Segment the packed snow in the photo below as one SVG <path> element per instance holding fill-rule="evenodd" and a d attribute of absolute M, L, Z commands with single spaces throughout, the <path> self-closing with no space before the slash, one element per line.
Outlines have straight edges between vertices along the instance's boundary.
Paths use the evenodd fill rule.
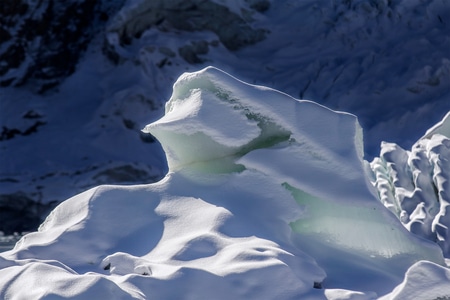
<path fill-rule="evenodd" d="M 298 100 L 276 90 L 244 83 L 218 69 L 210 67 L 194 73 L 185 73 L 175 83 L 163 117 L 144 128 L 159 140 L 166 154 L 169 173 L 157 183 L 129 186 L 104 185 L 93 188 L 63 202 L 53 210 L 37 231 L 25 235 L 12 250 L 0 254 L 0 297 L 7 299 L 101 299 L 378 299 L 442 299 L 450 295 L 450 272 L 445 263 L 442 246 L 409 232 L 404 221 L 398 219 L 398 202 L 393 195 L 388 196 L 368 162 L 364 161 L 363 134 L 357 119 L 353 114 L 333 111 L 314 102 Z M 442 136 L 448 122 L 444 121 L 418 142 L 424 150 L 448 147 Z M 443 169 L 436 169 L 436 183 L 442 182 L 443 195 L 449 191 L 445 184 L 447 176 Z M 445 207 L 438 214 L 435 228 L 445 225 Z M 419 220 L 410 215 L 412 222 Z M 436 236 L 442 233 L 436 228 Z"/>

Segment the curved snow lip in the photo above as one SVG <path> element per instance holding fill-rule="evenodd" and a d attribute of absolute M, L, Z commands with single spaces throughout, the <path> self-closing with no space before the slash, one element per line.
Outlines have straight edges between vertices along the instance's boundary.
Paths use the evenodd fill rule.
<path fill-rule="evenodd" d="M 433 135 L 438 134 L 439 134 L 443 135 L 450 139 L 450 112 L 448 112 L 441 121 L 429 129 L 421 139 L 430 139 Z"/>
<path fill-rule="evenodd" d="M 236 159 L 255 149 L 272 147 L 279 143 L 295 140 L 299 143 L 305 143 L 320 156 L 320 152 L 327 152 L 327 156 L 334 155 L 338 159 L 346 159 L 356 157 L 362 161 L 363 152 L 362 131 L 355 116 L 344 112 L 336 112 L 314 102 L 295 99 L 281 92 L 264 87 L 247 84 L 214 67 L 207 67 L 199 72 L 182 74 L 175 84 L 173 93 L 166 105 L 166 113 L 162 118 L 146 126 L 142 131 L 152 133 L 161 142 L 166 154 L 170 170 L 179 169 L 194 162 L 211 161 L 221 158 L 233 157 Z M 345 141 L 338 140 L 346 137 Z M 342 133 L 349 130 L 348 134 Z"/>

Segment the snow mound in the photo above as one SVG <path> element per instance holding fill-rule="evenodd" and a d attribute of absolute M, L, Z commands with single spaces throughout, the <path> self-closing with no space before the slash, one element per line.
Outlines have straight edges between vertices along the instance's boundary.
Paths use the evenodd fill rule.
<path fill-rule="evenodd" d="M 404 273 L 417 261 L 426 260 L 437 266 L 445 263 L 439 246 L 409 233 L 395 216 L 378 201 L 375 191 L 366 175 L 367 164 L 363 159 L 362 132 L 355 116 L 330 110 L 313 102 L 297 100 L 275 90 L 246 84 L 217 69 L 210 67 L 200 71 L 182 75 L 175 84 L 172 96 L 167 103 L 165 116 L 144 128 L 160 140 L 167 157 L 169 172 L 165 178 L 154 184 L 131 186 L 99 186 L 65 201 L 54 210 L 36 232 L 24 236 L 12 250 L 0 254 L 0 297 L 5 298 L 45 298 L 60 297 L 76 299 L 96 298 L 133 299 L 290 299 L 372 299 L 390 292 L 402 282 Z"/>
<path fill-rule="evenodd" d="M 444 300 L 449 298 L 450 292 L 450 270 L 448 269 L 430 262 L 422 261 L 412 266 L 408 271 L 403 282 L 399 286 L 395 288 L 393 292 L 379 299 L 382 300 L 390 300 L 413 299 L 431 299 Z"/>
<path fill-rule="evenodd" d="M 446 257 L 450 257 L 450 235 L 448 230 L 450 224 L 450 114 L 449 112 L 443 120 L 433 127 L 412 147 L 411 151 L 407 151 L 395 144 L 383 142 L 380 157 L 373 160 L 371 167 L 373 171 L 373 183 L 377 187 L 380 199 L 384 205 L 390 209 L 402 222 L 407 229 L 416 234 L 437 243 L 442 249 Z"/>

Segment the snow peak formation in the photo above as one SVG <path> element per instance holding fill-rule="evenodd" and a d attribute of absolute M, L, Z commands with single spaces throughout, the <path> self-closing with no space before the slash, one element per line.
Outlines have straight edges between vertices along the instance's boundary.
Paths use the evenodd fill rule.
<path fill-rule="evenodd" d="M 411 234 L 397 217 L 379 201 L 376 190 L 367 174 L 372 174 L 363 158 L 363 140 L 362 131 L 354 115 L 334 111 L 310 101 L 302 101 L 268 88 L 246 84 L 215 68 L 210 67 L 198 72 L 184 74 L 176 82 L 164 116 L 144 129 L 160 141 L 167 157 L 169 172 L 161 181 L 152 184 L 131 186 L 98 186 L 67 200 L 55 208 L 38 230 L 23 237 L 12 250 L 0 254 L 0 298 L 45 299 L 56 297 L 75 299 L 373 299 L 383 296 L 387 299 L 406 299 L 405 294 L 436 298 L 450 294 L 448 283 L 450 276 L 441 249 L 434 243 Z M 424 284 L 431 282 L 434 286 L 425 290 Z M 419 280 L 423 274 L 427 274 L 427 281 Z"/>

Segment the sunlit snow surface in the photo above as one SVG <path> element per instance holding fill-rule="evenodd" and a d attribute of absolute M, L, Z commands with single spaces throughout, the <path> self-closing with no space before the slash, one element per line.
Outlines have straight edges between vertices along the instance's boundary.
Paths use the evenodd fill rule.
<path fill-rule="evenodd" d="M 407 151 L 395 144 L 389 143 L 383 143 L 380 158 L 375 158 L 371 165 L 373 172 L 373 181 L 379 192 L 379 196 L 384 205 L 397 215 L 407 229 L 414 233 L 432 241 L 436 241 L 441 247 L 446 257 L 450 257 L 450 235 L 449 231 L 450 223 L 450 113 L 448 113 L 441 122 L 432 128 L 412 147 L 411 151 Z"/>
<path fill-rule="evenodd" d="M 441 249 L 435 244 L 410 233 L 389 209 L 378 200 L 368 163 L 363 160 L 362 131 L 355 116 L 330 110 L 313 102 L 296 100 L 278 91 L 246 84 L 215 68 L 208 68 L 199 72 L 183 74 L 175 84 L 171 99 L 167 102 L 165 116 L 144 128 L 161 142 L 167 157 L 169 172 L 165 178 L 154 184 L 134 186 L 102 186 L 91 189 L 64 202 L 52 212 L 37 232 L 24 236 L 13 250 L 0 254 L 0 299 L 36 299 L 58 297 L 84 299 L 373 299 L 384 295 L 388 299 L 407 299 L 404 295 L 419 295 L 413 299 L 437 298 L 450 295 L 449 276 Z"/>

